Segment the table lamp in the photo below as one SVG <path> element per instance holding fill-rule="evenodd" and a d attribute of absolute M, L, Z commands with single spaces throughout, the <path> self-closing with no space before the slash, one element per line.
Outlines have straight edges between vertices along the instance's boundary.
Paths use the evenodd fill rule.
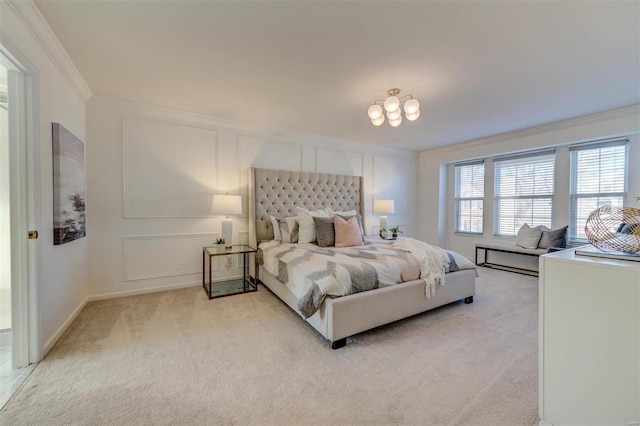
<path fill-rule="evenodd" d="M 380 199 L 378 200 L 374 200 L 373 211 L 376 214 L 381 214 L 380 219 L 380 234 L 381 238 L 386 238 L 387 232 L 387 214 L 394 214 L 394 200 Z"/>
<path fill-rule="evenodd" d="M 229 219 L 229 215 L 238 215 L 242 214 L 242 199 L 240 195 L 220 194 L 214 194 L 212 201 L 211 212 L 218 214 L 225 214 L 226 218 L 222 220 L 222 228 L 221 233 L 222 237 L 225 241 L 226 248 L 231 247 L 232 237 L 233 220 Z"/>

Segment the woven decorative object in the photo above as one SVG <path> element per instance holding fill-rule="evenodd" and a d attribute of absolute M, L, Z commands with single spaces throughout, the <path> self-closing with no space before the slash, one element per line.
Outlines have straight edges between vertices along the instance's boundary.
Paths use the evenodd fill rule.
<path fill-rule="evenodd" d="M 585 226 L 585 233 L 590 243 L 599 249 L 605 251 L 619 251 L 629 253 L 635 253 L 640 251 L 640 209 L 632 208 L 622 208 L 607 206 L 603 206 L 590 213 Z"/>

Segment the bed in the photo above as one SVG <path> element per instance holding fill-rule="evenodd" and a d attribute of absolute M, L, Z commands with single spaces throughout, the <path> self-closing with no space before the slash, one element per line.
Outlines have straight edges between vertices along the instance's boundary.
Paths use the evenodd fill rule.
<path fill-rule="evenodd" d="M 460 300 L 472 304 L 475 293 L 476 269 L 466 269 L 446 274 L 446 285 L 438 288 L 431 297 L 425 297 L 425 280 L 419 279 L 335 298 L 326 298 L 313 315 L 305 318 L 298 308 L 298 299 L 290 289 L 262 266 L 257 264 L 255 274 L 260 281 L 331 343 L 333 350 L 346 345 L 349 336 Z M 274 239 L 271 216 L 282 218 L 294 216 L 296 206 L 312 210 L 328 208 L 338 211 L 356 210 L 364 218 L 364 207 L 362 177 L 355 176 L 249 168 L 249 234 L 250 242 L 255 248 L 263 241 Z"/>

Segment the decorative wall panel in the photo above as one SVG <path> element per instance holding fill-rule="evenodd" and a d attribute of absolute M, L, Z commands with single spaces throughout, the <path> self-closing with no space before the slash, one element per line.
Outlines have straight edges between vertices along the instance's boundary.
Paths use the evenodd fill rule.
<path fill-rule="evenodd" d="M 218 133 L 213 130 L 139 118 L 124 118 L 123 123 L 124 189 L 124 218 L 168 218 L 209 217 L 213 215 L 210 211 L 211 196 L 218 188 Z"/>
<path fill-rule="evenodd" d="M 363 153 L 359 152 L 354 152 L 321 148 L 316 148 L 316 164 L 315 171 L 318 173 L 339 174 L 346 175 L 363 176 Z"/>
<path fill-rule="evenodd" d="M 385 156 L 373 155 L 373 200 L 384 198 L 394 200 L 395 211 L 394 215 L 404 215 L 408 214 L 408 196 L 413 195 L 409 192 L 401 189 L 410 187 L 411 174 L 406 160 Z"/>
<path fill-rule="evenodd" d="M 220 237 L 220 233 L 201 233 L 199 234 L 160 235 L 136 236 L 125 237 L 123 242 L 124 270 L 124 281 L 131 281 L 163 277 L 193 274 L 200 274 L 202 270 L 202 247 L 211 245 L 214 240 Z M 220 270 L 219 259 L 213 257 L 212 270 L 216 271 Z M 208 260 L 205 261 L 207 272 L 208 270 Z"/>

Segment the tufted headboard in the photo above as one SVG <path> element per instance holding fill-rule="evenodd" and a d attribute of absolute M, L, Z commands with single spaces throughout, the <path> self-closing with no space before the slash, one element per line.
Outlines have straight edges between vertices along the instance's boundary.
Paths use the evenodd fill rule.
<path fill-rule="evenodd" d="M 362 177 L 356 176 L 287 171 L 255 168 L 250 168 L 249 187 L 249 221 L 250 243 L 254 246 L 264 239 L 273 239 L 273 231 L 269 215 L 279 218 L 297 215 L 294 207 L 302 207 L 312 210 L 328 207 L 334 210 L 342 211 L 354 209 L 364 217 L 364 210 Z"/>

